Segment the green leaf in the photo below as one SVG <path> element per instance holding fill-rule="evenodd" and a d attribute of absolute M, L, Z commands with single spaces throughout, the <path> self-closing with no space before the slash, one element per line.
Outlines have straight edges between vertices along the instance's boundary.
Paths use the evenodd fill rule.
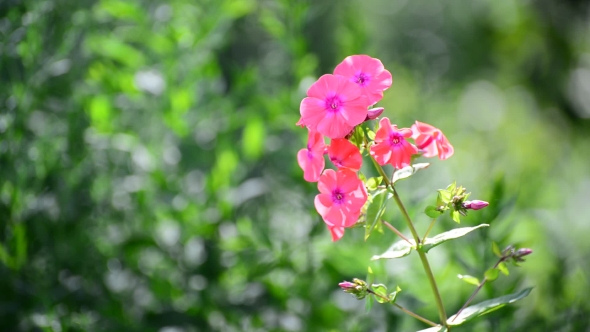
<path fill-rule="evenodd" d="M 500 258 L 503 256 L 496 242 L 492 242 L 492 250 L 495 255 Z"/>
<path fill-rule="evenodd" d="M 437 206 L 447 206 L 450 202 L 452 198 L 452 194 L 451 192 L 447 190 L 441 189 L 442 190 L 438 190 L 437 202 Z"/>
<path fill-rule="evenodd" d="M 415 250 L 415 245 L 413 240 L 410 240 L 411 244 L 403 240 L 401 240 L 395 243 L 382 254 L 380 255 L 374 255 L 370 260 L 387 259 L 400 258 L 409 255 L 414 248 Z"/>
<path fill-rule="evenodd" d="M 426 238 L 422 245 L 422 251 L 427 252 L 434 247 L 439 245 L 447 241 L 461 237 L 479 228 L 484 227 L 488 227 L 488 224 L 481 224 L 474 227 L 469 227 L 457 228 L 447 232 L 442 233 L 437 235 L 432 238 Z"/>
<path fill-rule="evenodd" d="M 503 273 L 503 274 L 507 276 L 509 275 L 509 271 L 505 262 L 501 262 L 498 266 L 499 271 Z"/>
<path fill-rule="evenodd" d="M 493 281 L 498 278 L 499 274 L 499 269 L 495 268 L 491 268 L 486 271 L 484 275 L 489 282 Z"/>
<path fill-rule="evenodd" d="M 389 303 L 394 304 L 396 301 L 398 293 L 401 292 L 401 288 L 398 286 L 396 286 L 396 291 L 393 292 L 389 294 Z"/>
<path fill-rule="evenodd" d="M 398 181 L 399 180 L 407 178 L 411 176 L 420 170 L 428 168 L 431 165 L 428 163 L 419 163 L 417 164 L 411 165 L 395 171 L 394 175 L 393 173 L 392 181 L 390 182 L 394 183 Z"/>
<path fill-rule="evenodd" d="M 452 192 L 456 189 L 456 181 L 453 182 L 453 183 L 449 185 L 446 189 L 447 191 Z"/>
<path fill-rule="evenodd" d="M 454 209 L 451 213 L 452 218 L 455 222 L 460 223 L 460 215 L 459 211 L 455 210 Z"/>
<path fill-rule="evenodd" d="M 372 296 L 367 296 L 369 297 L 365 297 L 365 308 L 366 312 L 369 312 L 373 306 L 374 302 L 372 301 L 374 301 Z M 369 266 L 368 268 L 366 280 L 367 284 L 371 284 L 373 280 L 373 272 L 371 267 Z"/>
<path fill-rule="evenodd" d="M 372 232 L 375 228 L 384 212 L 386 207 L 386 201 L 393 196 L 386 190 L 381 190 L 373 194 L 372 201 L 368 206 L 366 216 L 365 241 L 367 240 Z"/>
<path fill-rule="evenodd" d="M 375 138 L 375 134 L 376 136 L 375 132 L 369 129 L 367 131 L 367 136 L 370 140 L 374 140 Z"/>
<path fill-rule="evenodd" d="M 476 285 L 474 286 L 479 286 L 480 282 L 478 278 L 468 275 L 463 275 L 459 274 L 458 277 L 460 279 L 464 281 L 469 284 Z"/>
<path fill-rule="evenodd" d="M 383 177 L 381 176 L 379 177 L 373 177 L 368 179 L 366 183 L 367 189 L 373 191 L 377 189 L 377 188 L 381 183 L 383 179 Z"/>
<path fill-rule="evenodd" d="M 436 218 L 440 216 L 443 212 L 438 210 L 437 209 L 435 206 L 427 206 L 424 212 L 425 212 L 426 215 L 431 218 Z"/>
<path fill-rule="evenodd" d="M 532 288 L 528 288 L 520 292 L 507 295 L 482 302 L 472 306 L 465 308 L 458 316 L 456 315 L 451 316 L 446 322 L 450 325 L 460 325 L 468 321 L 496 310 L 501 308 L 508 304 L 512 303 L 525 297 L 529 294 Z"/>
<path fill-rule="evenodd" d="M 372 291 L 377 294 L 375 297 L 376 301 L 380 303 L 384 303 L 389 302 L 389 298 L 387 294 L 387 288 L 385 285 L 381 284 L 372 284 L 371 287 Z M 387 299 L 385 299 L 381 297 L 385 297 Z"/>

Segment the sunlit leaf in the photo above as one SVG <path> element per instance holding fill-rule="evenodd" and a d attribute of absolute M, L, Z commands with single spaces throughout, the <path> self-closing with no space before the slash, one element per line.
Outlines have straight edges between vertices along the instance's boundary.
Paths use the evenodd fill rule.
<path fill-rule="evenodd" d="M 416 332 L 446 332 L 448 331 L 446 327 L 442 326 L 437 326 L 433 327 L 418 331 Z"/>
<path fill-rule="evenodd" d="M 479 286 L 480 282 L 478 278 L 468 275 L 463 275 L 459 274 L 458 277 L 460 279 L 466 282 L 467 283 L 477 286 Z"/>
<path fill-rule="evenodd" d="M 508 304 L 512 303 L 525 297 L 529 294 L 532 288 L 528 288 L 517 293 L 507 295 L 482 302 L 466 308 L 461 312 L 459 316 L 455 315 L 451 316 L 446 322 L 450 325 L 460 325 L 468 321 L 496 310 L 501 308 Z"/>
<path fill-rule="evenodd" d="M 400 291 L 401 293 L 401 288 L 398 286 L 396 286 L 396 291 L 393 292 L 389 294 L 389 303 L 393 304 L 394 303 L 396 302 L 397 296 Z"/>
<path fill-rule="evenodd" d="M 407 178 L 411 176 L 417 172 L 423 169 L 426 169 L 431 164 L 427 163 L 420 163 L 412 165 L 411 165 L 398 170 L 393 174 L 392 181 L 390 182 L 394 183 L 398 181 L 399 180 Z"/>
<path fill-rule="evenodd" d="M 500 258 L 501 256 L 502 258 L 502 254 L 496 242 L 492 242 L 492 250 L 495 255 Z"/>
<path fill-rule="evenodd" d="M 501 262 L 497 267 L 499 271 L 503 273 L 503 274 L 507 276 L 509 275 L 509 271 L 505 262 Z"/>
<path fill-rule="evenodd" d="M 436 218 L 440 216 L 443 212 L 438 210 L 437 209 L 435 206 L 427 206 L 424 212 L 425 212 L 426 215 L 431 218 Z"/>
<path fill-rule="evenodd" d="M 379 177 L 374 177 L 370 178 L 366 181 L 366 185 L 368 190 L 376 190 L 377 188 L 381 183 L 383 179 L 383 177 L 381 176 Z"/>
<path fill-rule="evenodd" d="M 410 241 L 412 244 L 409 243 L 404 240 L 401 240 L 395 243 L 382 254 L 380 255 L 374 255 L 370 260 L 387 259 L 400 258 L 409 255 L 415 247 L 414 243 L 411 239 Z"/>
<path fill-rule="evenodd" d="M 384 303 L 389 302 L 389 298 L 387 294 L 387 288 L 385 285 L 381 284 L 372 284 L 371 287 L 372 291 L 377 294 L 375 297 L 376 301 L 380 303 Z"/>
<path fill-rule="evenodd" d="M 373 195 L 373 199 L 367 208 L 366 219 L 365 237 L 365 241 L 368 239 L 372 232 L 375 228 L 384 212 L 386 207 L 386 201 L 393 196 L 386 190 L 382 190 L 377 192 Z"/>
<path fill-rule="evenodd" d="M 486 279 L 491 282 L 498 278 L 499 274 L 499 269 L 495 268 L 491 268 L 486 271 L 484 275 L 485 275 Z"/>
<path fill-rule="evenodd" d="M 422 251 L 427 252 L 434 247 L 439 245 L 447 241 L 458 238 L 464 236 L 473 231 L 479 228 L 484 227 L 488 227 L 488 224 L 481 224 L 474 227 L 469 227 L 457 228 L 447 232 L 442 233 L 437 235 L 432 238 L 426 238 L 422 246 Z"/>

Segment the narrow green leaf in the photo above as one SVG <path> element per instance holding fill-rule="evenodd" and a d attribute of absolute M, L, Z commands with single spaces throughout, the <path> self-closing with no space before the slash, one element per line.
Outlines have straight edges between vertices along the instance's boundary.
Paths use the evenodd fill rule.
<path fill-rule="evenodd" d="M 519 292 L 488 300 L 466 308 L 458 316 L 454 315 L 450 317 L 446 322 L 450 325 L 460 325 L 468 321 L 496 310 L 501 308 L 508 304 L 512 303 L 525 297 L 529 294 L 532 288 L 528 288 Z"/>
<path fill-rule="evenodd" d="M 370 140 L 374 140 L 375 138 L 375 134 L 376 136 L 375 132 L 369 129 L 367 131 L 367 136 Z"/>
<path fill-rule="evenodd" d="M 454 191 L 456 188 L 456 181 L 455 181 L 447 187 L 446 190 L 450 192 Z"/>
<path fill-rule="evenodd" d="M 390 182 L 394 183 L 398 181 L 399 180 L 407 178 L 411 176 L 417 172 L 423 169 L 426 169 L 431 164 L 427 163 L 419 163 L 417 164 L 411 165 L 395 171 L 394 175 L 393 173 L 392 181 Z"/>
<path fill-rule="evenodd" d="M 422 251 L 427 252 L 434 247 L 439 245 L 447 241 L 461 237 L 479 228 L 484 227 L 488 227 L 488 224 L 481 224 L 474 227 L 469 227 L 457 228 L 447 232 L 442 233 L 437 235 L 432 238 L 426 238 L 422 246 Z"/>
<path fill-rule="evenodd" d="M 386 200 L 393 196 L 386 190 L 381 190 L 373 194 L 372 201 L 367 208 L 365 230 L 365 241 L 367 240 L 375 228 L 384 212 L 386 207 Z"/>
<path fill-rule="evenodd" d="M 498 278 L 499 274 L 499 269 L 497 268 L 491 268 L 486 271 L 484 275 L 485 275 L 486 279 L 491 282 Z"/>
<path fill-rule="evenodd" d="M 371 284 L 371 289 L 377 294 L 375 297 L 376 301 L 380 303 L 384 303 L 389 302 L 389 298 L 387 294 L 387 288 L 385 285 L 381 284 Z M 382 298 L 385 297 L 386 299 Z M 379 295 L 381 296 L 377 296 L 377 295 Z"/>
<path fill-rule="evenodd" d="M 460 223 L 460 215 L 459 211 L 455 210 L 452 210 L 451 214 L 452 218 L 455 222 Z"/>
<path fill-rule="evenodd" d="M 496 242 L 492 242 L 492 250 L 495 255 L 500 258 L 502 257 L 502 254 Z"/>
<path fill-rule="evenodd" d="M 458 277 L 460 279 L 466 282 L 467 283 L 477 286 L 479 286 L 480 282 L 478 278 L 468 275 L 463 275 L 459 274 Z"/>
<path fill-rule="evenodd" d="M 415 245 L 413 241 L 414 240 L 410 240 L 411 244 L 403 240 L 401 240 L 395 243 L 382 254 L 380 255 L 374 255 L 370 260 L 387 259 L 400 258 L 409 255 L 414 248 L 415 250 Z"/>
<path fill-rule="evenodd" d="M 436 210 L 438 209 L 434 206 L 427 206 L 424 212 L 425 212 L 426 215 L 431 218 L 435 218 L 439 217 L 442 213 L 442 211 Z"/>
<path fill-rule="evenodd" d="M 365 308 L 366 312 L 370 312 L 371 308 L 373 307 L 374 301 L 372 296 L 367 296 L 369 297 L 365 297 Z M 373 273 L 374 274 L 371 267 L 369 266 L 367 270 L 367 274 L 366 281 L 367 284 L 371 284 L 373 281 L 374 277 Z"/>
<path fill-rule="evenodd" d="M 505 262 L 501 262 L 498 266 L 499 271 L 503 273 L 503 274 L 507 276 L 509 275 L 509 271 Z"/>

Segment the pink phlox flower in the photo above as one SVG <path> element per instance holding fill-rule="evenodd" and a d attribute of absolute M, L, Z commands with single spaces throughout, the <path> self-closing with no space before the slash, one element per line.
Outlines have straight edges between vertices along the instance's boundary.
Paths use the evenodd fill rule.
<path fill-rule="evenodd" d="M 363 94 L 369 99 L 369 105 L 372 105 L 382 99 L 384 90 L 388 89 L 392 83 L 392 76 L 390 72 L 385 69 L 382 63 L 379 59 L 373 58 L 367 55 L 352 55 L 344 59 L 334 70 L 334 74 L 344 76 L 362 88 Z"/>
<path fill-rule="evenodd" d="M 398 129 L 396 125 L 391 125 L 389 118 L 382 118 L 380 121 L 380 126 L 375 135 L 374 144 L 370 148 L 370 153 L 380 165 L 390 164 L 399 169 L 410 165 L 412 154 L 416 154 L 417 150 L 415 146 L 409 143 L 406 139 L 412 137 L 412 131 L 408 128 Z"/>
<path fill-rule="evenodd" d="M 362 165 L 362 156 L 357 146 L 356 146 L 346 139 L 333 139 L 328 149 L 329 158 L 336 167 L 340 169 L 345 167 L 354 171 L 359 171 Z"/>
<path fill-rule="evenodd" d="M 324 157 L 325 145 L 323 136 L 317 132 L 309 131 L 308 138 L 307 148 L 300 150 L 297 155 L 298 164 L 304 172 L 304 179 L 309 182 L 317 182 L 325 166 L 325 161 Z"/>
<path fill-rule="evenodd" d="M 299 123 L 304 125 L 312 130 L 317 131 L 323 135 L 333 139 L 345 137 L 355 126 L 363 122 L 367 115 L 368 99 L 363 95 L 359 86 L 349 81 L 345 78 L 341 76 L 327 74 L 320 77 L 307 91 L 307 97 L 302 100 L 300 107 L 301 119 Z"/>
<path fill-rule="evenodd" d="M 367 194 L 366 189 L 363 183 L 357 176 L 355 172 L 348 169 L 342 169 L 335 171 L 331 169 L 327 169 L 321 176 L 318 183 L 318 187 L 320 194 L 316 195 L 314 203 L 316 209 L 326 223 L 332 234 L 334 241 L 338 240 L 343 234 L 343 230 L 339 229 L 353 226 L 357 221 L 361 213 L 361 209 L 367 200 Z"/>
<path fill-rule="evenodd" d="M 412 137 L 415 141 L 416 145 L 419 149 L 424 151 L 423 156 L 426 157 L 433 157 L 438 155 L 440 160 L 444 160 L 452 156 L 455 150 L 441 130 L 428 124 L 417 121 L 412 127 L 413 136 Z"/>

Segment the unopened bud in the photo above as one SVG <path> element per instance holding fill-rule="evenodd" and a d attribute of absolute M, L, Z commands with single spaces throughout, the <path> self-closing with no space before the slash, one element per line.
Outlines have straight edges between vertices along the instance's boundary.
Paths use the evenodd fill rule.
<path fill-rule="evenodd" d="M 472 201 L 467 201 L 463 202 L 463 207 L 466 209 L 477 210 L 482 209 L 488 206 L 489 204 L 488 202 L 479 200 L 474 200 Z"/>
<path fill-rule="evenodd" d="M 376 119 L 378 117 L 383 113 L 384 109 L 383 107 L 379 107 L 370 109 L 369 108 L 365 121 L 372 120 Z"/>
<path fill-rule="evenodd" d="M 528 255 L 532 253 L 533 252 L 532 249 L 526 248 L 522 248 L 517 250 L 516 251 L 513 255 L 514 260 L 518 262 L 524 262 L 524 261 L 523 257 Z"/>
<path fill-rule="evenodd" d="M 345 281 L 344 281 L 338 284 L 344 291 L 353 295 L 359 299 L 362 299 L 368 295 L 368 288 L 366 283 L 362 280 L 355 278 L 354 277 L 353 282 Z"/>

